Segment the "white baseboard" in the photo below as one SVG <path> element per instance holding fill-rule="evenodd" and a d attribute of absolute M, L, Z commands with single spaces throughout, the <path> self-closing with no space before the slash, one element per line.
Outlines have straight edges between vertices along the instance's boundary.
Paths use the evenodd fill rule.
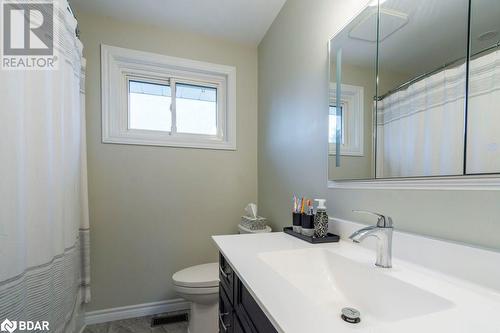
<path fill-rule="evenodd" d="M 190 307 L 190 303 L 183 299 L 179 298 L 175 299 L 157 302 L 140 304 L 94 311 L 86 312 L 85 315 L 85 325 L 97 324 L 112 321 L 158 314 L 167 312 L 188 310 Z"/>

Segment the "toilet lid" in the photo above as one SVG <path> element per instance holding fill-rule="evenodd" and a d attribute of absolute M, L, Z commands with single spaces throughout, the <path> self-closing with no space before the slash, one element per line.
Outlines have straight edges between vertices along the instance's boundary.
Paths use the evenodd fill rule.
<path fill-rule="evenodd" d="M 175 285 L 194 288 L 197 287 L 214 287 L 218 286 L 219 282 L 218 268 L 219 264 L 217 263 L 209 263 L 207 264 L 203 264 L 190 267 L 177 272 L 172 276 L 173 281 Z"/>

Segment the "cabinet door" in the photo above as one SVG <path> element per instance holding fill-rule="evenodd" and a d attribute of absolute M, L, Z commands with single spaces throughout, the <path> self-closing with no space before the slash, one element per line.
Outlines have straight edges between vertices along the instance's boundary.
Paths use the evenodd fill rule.
<path fill-rule="evenodd" d="M 235 312 L 239 319 L 243 327 L 245 327 L 245 331 L 249 332 L 264 333 L 272 333 L 277 332 L 274 327 L 260 307 L 236 275 L 235 282 Z"/>
<path fill-rule="evenodd" d="M 221 253 L 219 256 L 219 274 L 220 284 L 222 288 L 226 293 L 228 297 L 231 304 L 234 304 L 233 301 L 234 272 L 227 261 Z"/>
<path fill-rule="evenodd" d="M 219 333 L 230 333 L 234 332 L 233 328 L 234 314 L 233 308 L 225 292 L 220 285 L 219 296 Z"/>

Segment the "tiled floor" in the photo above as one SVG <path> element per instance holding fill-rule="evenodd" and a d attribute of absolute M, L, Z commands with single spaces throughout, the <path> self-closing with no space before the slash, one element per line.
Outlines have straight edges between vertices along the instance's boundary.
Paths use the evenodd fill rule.
<path fill-rule="evenodd" d="M 86 327 L 83 333 L 187 333 L 187 322 L 180 322 L 161 326 L 151 327 L 150 325 L 152 316 L 144 317 L 128 319 L 117 321 L 100 324 L 90 325 Z"/>

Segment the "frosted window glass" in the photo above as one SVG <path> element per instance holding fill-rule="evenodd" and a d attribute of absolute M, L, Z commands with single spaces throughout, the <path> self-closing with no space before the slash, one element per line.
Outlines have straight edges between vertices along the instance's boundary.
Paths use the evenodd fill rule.
<path fill-rule="evenodd" d="M 206 87 L 194 85 L 182 84 L 176 84 L 176 109 L 177 131 L 180 133 L 185 133 L 211 135 L 217 135 L 217 92 L 216 88 Z"/>
<path fill-rule="evenodd" d="M 171 132 L 171 113 L 170 109 L 171 101 L 171 90 L 169 85 L 165 85 L 153 83 L 136 81 L 129 81 L 129 129 L 135 129 Z"/>

